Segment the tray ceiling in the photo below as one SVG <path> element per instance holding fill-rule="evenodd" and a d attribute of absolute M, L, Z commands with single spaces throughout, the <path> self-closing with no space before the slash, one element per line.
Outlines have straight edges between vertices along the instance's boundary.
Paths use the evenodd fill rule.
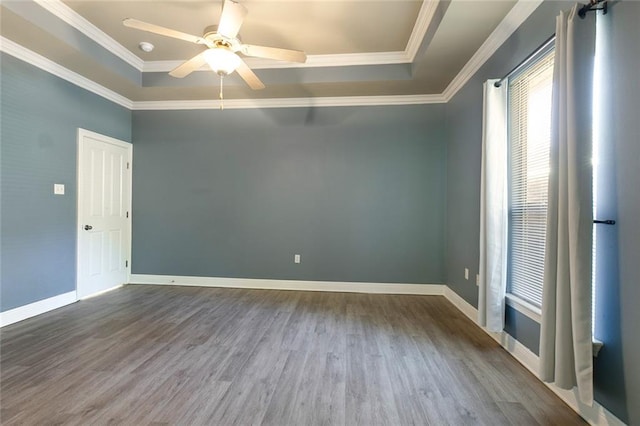
<path fill-rule="evenodd" d="M 239 36 L 246 43 L 303 50 L 308 54 L 307 64 L 294 64 L 249 58 L 247 62 L 267 87 L 259 91 L 250 90 L 233 74 L 225 80 L 225 98 L 230 99 L 320 98 L 325 97 L 425 95 L 440 95 L 515 5 L 517 1 L 454 0 L 450 1 L 368 0 L 341 1 L 325 0 L 246 0 L 240 2 L 249 10 Z M 222 2 L 191 0 L 173 1 L 3 0 L 0 10 L 0 33 L 3 37 L 60 65 L 134 102 L 153 101 L 201 101 L 217 99 L 218 77 L 205 68 L 181 80 L 168 76 L 168 71 L 201 51 L 202 46 L 124 27 L 121 20 L 130 17 L 200 36 L 206 26 L 217 24 Z M 137 48 L 141 41 L 151 42 L 156 48 L 149 54 Z"/>

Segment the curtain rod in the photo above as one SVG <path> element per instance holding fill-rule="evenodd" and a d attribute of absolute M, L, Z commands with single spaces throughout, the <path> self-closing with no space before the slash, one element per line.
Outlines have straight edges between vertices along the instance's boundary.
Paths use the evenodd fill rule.
<path fill-rule="evenodd" d="M 542 43 L 533 53 L 528 56 L 519 64 L 511 70 L 503 77 L 498 81 L 494 83 L 494 87 L 500 87 L 505 80 L 514 73 L 519 70 L 526 66 L 535 58 L 548 47 L 555 42 L 555 34 L 549 38 Z"/>
<path fill-rule="evenodd" d="M 555 33 L 541 45 L 531 54 L 498 81 L 494 83 L 494 87 L 500 87 L 504 81 L 506 79 L 511 75 L 525 66 L 540 53 L 555 41 Z M 607 14 L 608 8 L 608 0 L 590 0 L 588 4 L 584 5 L 578 12 L 579 16 L 584 19 L 587 12 L 593 11 L 602 10 L 603 14 Z M 602 7 L 596 7 L 601 3 Z"/>
<path fill-rule="evenodd" d="M 607 13 L 608 9 L 608 5 L 607 0 L 590 0 L 588 4 L 584 5 L 578 12 L 578 14 L 583 20 L 586 16 L 587 12 L 601 10 L 603 11 L 603 15 Z M 597 5 L 602 3 L 602 7 L 597 7 Z"/>

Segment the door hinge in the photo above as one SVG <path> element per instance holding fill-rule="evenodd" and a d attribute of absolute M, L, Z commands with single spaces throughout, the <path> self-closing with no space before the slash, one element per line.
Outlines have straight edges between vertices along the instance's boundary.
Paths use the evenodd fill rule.
<path fill-rule="evenodd" d="M 126 260 L 125 263 L 125 267 L 129 268 L 128 267 L 128 260 Z"/>
<path fill-rule="evenodd" d="M 129 213 L 127 210 L 126 214 L 126 218 L 129 218 Z"/>
<path fill-rule="evenodd" d="M 126 164 L 126 168 L 129 169 L 130 169 L 130 164 L 128 161 Z"/>

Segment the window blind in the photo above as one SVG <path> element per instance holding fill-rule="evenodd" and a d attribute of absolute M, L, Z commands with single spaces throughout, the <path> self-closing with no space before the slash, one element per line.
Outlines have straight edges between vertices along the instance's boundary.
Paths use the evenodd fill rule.
<path fill-rule="evenodd" d="M 509 79 L 509 108 L 510 174 L 508 292 L 539 307 L 542 303 L 542 297 L 546 228 L 546 224 L 551 124 L 552 87 L 554 50 L 542 54 L 540 58 L 530 66 Z"/>

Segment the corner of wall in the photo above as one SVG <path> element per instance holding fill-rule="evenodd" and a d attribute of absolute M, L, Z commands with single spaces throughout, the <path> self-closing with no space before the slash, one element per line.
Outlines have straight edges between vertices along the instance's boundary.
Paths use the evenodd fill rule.
<path fill-rule="evenodd" d="M 506 332 L 496 333 L 490 332 L 479 325 L 477 320 L 478 316 L 477 309 L 467 302 L 447 285 L 444 286 L 444 296 L 461 312 L 483 331 L 492 338 L 520 363 L 532 373 L 535 377 L 539 379 L 538 373 L 539 369 L 539 357 L 531 351 L 525 346 Z M 600 404 L 596 402 L 590 407 L 583 404 L 579 400 L 576 387 L 572 390 L 565 390 L 558 388 L 555 384 L 543 382 L 546 386 L 560 398 L 579 415 L 591 425 L 596 425 L 623 426 L 624 423 Z"/>

